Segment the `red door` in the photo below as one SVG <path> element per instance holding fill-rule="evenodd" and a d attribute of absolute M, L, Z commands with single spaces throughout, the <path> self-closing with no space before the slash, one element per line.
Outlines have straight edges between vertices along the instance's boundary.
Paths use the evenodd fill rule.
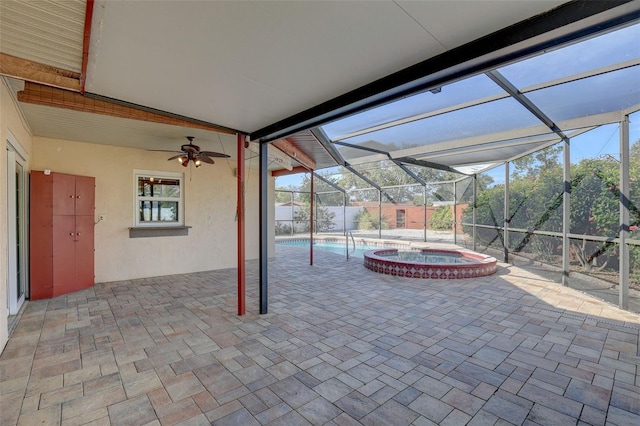
<path fill-rule="evenodd" d="M 74 290 L 78 290 L 94 286 L 94 227 L 93 216 L 84 216 L 76 216 L 76 229 L 75 252 L 76 259 L 75 263 L 76 273 L 76 285 Z"/>
<path fill-rule="evenodd" d="M 83 215 L 94 216 L 95 192 L 95 180 L 93 177 L 75 176 L 75 215 Z"/>
<path fill-rule="evenodd" d="M 64 216 L 53 216 L 53 296 L 61 295 L 74 290 L 76 278 L 76 259 L 75 255 L 76 245 L 76 229 L 74 216 Z"/>
<path fill-rule="evenodd" d="M 63 174 L 53 173 L 53 216 L 62 215 L 69 215 L 71 216 L 75 214 L 75 202 L 76 198 L 75 187 L 75 176 Z"/>

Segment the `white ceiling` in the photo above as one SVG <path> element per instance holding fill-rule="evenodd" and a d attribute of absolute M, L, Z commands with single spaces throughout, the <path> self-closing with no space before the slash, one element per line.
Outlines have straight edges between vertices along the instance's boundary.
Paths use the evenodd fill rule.
<path fill-rule="evenodd" d="M 340 1 L 114 1 L 95 1 L 90 45 L 86 88 L 88 92 L 209 122 L 248 133 L 254 131 L 421 61 L 557 6 L 565 1 L 372 1 L 362 2 Z"/>

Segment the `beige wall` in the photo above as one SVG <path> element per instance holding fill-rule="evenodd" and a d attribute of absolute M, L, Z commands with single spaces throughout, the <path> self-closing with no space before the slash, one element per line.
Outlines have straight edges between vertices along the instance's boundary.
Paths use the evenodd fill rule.
<path fill-rule="evenodd" d="M 126 148 L 37 137 L 33 137 L 3 78 L 0 78 L 0 135 L 5 142 L 10 132 L 26 154 L 27 170 L 38 171 L 49 169 L 53 172 L 92 176 L 96 178 L 96 221 L 99 214 L 106 216 L 106 220 L 95 226 L 95 277 L 96 283 L 236 267 L 237 239 L 235 162 L 217 158 L 215 165 L 204 165 L 198 169 L 184 168 L 176 162 L 167 162 L 167 153 L 152 152 Z M 191 226 L 188 236 L 138 238 L 129 238 L 129 227 L 133 226 L 134 184 L 133 169 L 176 172 L 184 173 L 185 213 L 186 225 Z M 0 352 L 7 343 L 7 201 L 6 148 L 0 149 Z M 259 197 L 257 161 L 248 161 L 247 166 L 245 190 L 246 246 L 246 259 L 257 259 L 259 254 Z M 275 254 L 274 231 L 274 179 L 270 178 L 268 183 L 269 193 L 269 255 Z"/>
<path fill-rule="evenodd" d="M 96 177 L 96 220 L 100 214 L 107 218 L 95 226 L 95 268 L 96 282 L 105 282 L 216 269 L 236 267 L 237 238 L 235 161 L 217 160 L 215 165 L 204 165 L 198 169 L 182 167 L 177 161 L 167 162 L 167 153 L 153 152 L 124 148 L 35 137 L 33 143 L 34 154 L 32 164 L 32 169 Z M 184 173 L 185 215 L 186 225 L 191 226 L 188 236 L 129 238 L 129 227 L 133 226 L 134 216 L 134 169 Z M 256 259 L 259 253 L 258 238 L 258 172 L 249 168 L 246 185 L 246 259 Z M 271 178 L 271 189 L 274 184 Z"/>
<path fill-rule="evenodd" d="M 7 153 L 6 144 L 10 133 L 26 154 L 27 168 L 29 167 L 30 155 L 32 151 L 32 138 L 28 127 L 23 119 L 7 86 L 5 78 L 0 78 L 0 135 L 2 142 L 0 148 L 0 351 L 4 347 L 8 339 L 7 281 L 7 209 Z"/>

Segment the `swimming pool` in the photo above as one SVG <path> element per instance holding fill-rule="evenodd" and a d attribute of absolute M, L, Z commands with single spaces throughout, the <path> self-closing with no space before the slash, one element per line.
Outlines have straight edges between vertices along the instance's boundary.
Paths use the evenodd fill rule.
<path fill-rule="evenodd" d="M 353 241 L 349 241 L 349 257 L 362 258 L 365 267 L 375 272 L 389 275 L 418 278 L 442 279 L 473 278 L 489 275 L 497 272 L 497 260 L 490 256 L 465 250 L 413 247 L 408 243 L 388 241 L 367 241 L 361 238 L 356 240 L 354 249 Z M 346 256 L 346 242 L 337 238 L 319 238 L 314 240 L 314 250 L 326 251 Z M 289 239 L 276 240 L 277 245 L 299 247 L 305 249 L 309 249 L 309 238 L 293 238 Z"/>
<path fill-rule="evenodd" d="M 320 250 L 343 255 L 346 256 L 346 246 L 344 241 L 319 239 L 317 240 L 314 239 L 314 250 Z M 352 242 L 350 240 L 349 245 L 349 257 L 364 258 L 364 253 L 371 250 L 389 247 L 388 245 L 382 244 L 368 244 L 356 241 L 355 250 Z M 276 241 L 277 245 L 291 246 L 305 248 L 309 249 L 309 239 L 293 239 L 289 240 L 280 240 Z M 392 246 L 397 248 L 397 244 Z"/>

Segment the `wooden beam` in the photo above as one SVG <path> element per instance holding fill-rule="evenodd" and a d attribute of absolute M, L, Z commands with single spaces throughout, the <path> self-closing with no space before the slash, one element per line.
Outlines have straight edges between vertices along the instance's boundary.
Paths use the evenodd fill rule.
<path fill-rule="evenodd" d="M 94 6 L 94 0 L 87 0 L 86 7 L 83 40 L 83 47 L 82 60 L 80 80 L 80 93 L 83 94 L 85 93 L 85 89 L 87 72 L 89 52 L 92 21 L 93 12 Z"/>
<path fill-rule="evenodd" d="M 3 75 L 16 78 L 30 82 L 34 82 L 49 86 L 70 90 L 75 92 L 79 92 L 81 88 L 80 83 L 80 74 L 72 71 L 66 70 L 5 54 L 0 52 L 0 74 Z"/>
<path fill-rule="evenodd" d="M 315 170 L 316 164 L 314 160 L 306 153 L 296 146 L 287 138 L 272 142 L 272 145 L 277 148 L 309 170 Z"/>
<path fill-rule="evenodd" d="M 42 105 L 110 116 L 191 128 L 213 131 L 226 134 L 236 134 L 232 130 L 212 125 L 202 124 L 179 118 L 136 108 L 99 99 L 95 99 L 84 96 L 79 93 L 29 82 L 25 82 L 25 88 L 17 94 L 20 102 Z"/>
<path fill-rule="evenodd" d="M 274 177 L 284 176 L 293 174 L 304 173 L 308 173 L 309 171 L 310 170 L 302 166 L 297 166 L 293 168 L 292 169 L 292 170 L 283 169 L 271 171 L 271 175 Z"/>

